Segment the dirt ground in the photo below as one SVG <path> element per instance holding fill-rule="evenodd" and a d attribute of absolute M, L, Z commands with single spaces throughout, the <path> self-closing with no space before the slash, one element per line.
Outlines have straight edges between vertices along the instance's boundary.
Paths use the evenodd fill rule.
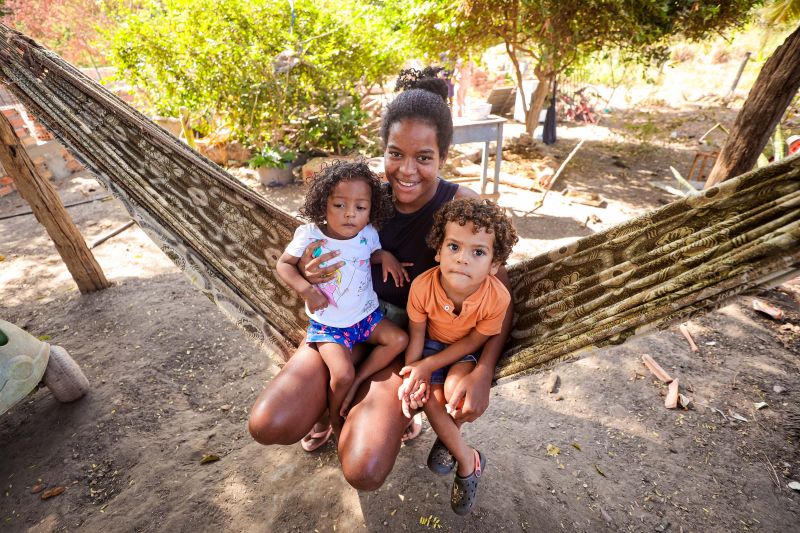
<path fill-rule="evenodd" d="M 342 478 L 333 443 L 310 455 L 297 445 L 264 447 L 251 440 L 245 426 L 248 408 L 278 368 L 207 301 L 136 227 L 95 248 L 95 254 L 113 287 L 81 297 L 43 228 L 29 214 L 0 221 L 0 316 L 67 349 L 82 366 L 93 387 L 87 398 L 61 405 L 43 387 L 0 417 L 0 528 L 4 531 L 422 531 L 432 529 L 447 531 L 797 531 L 800 523 L 800 494 L 787 486 L 800 478 L 800 278 L 759 295 L 786 312 L 780 323 L 752 310 L 750 297 L 740 297 L 722 309 L 687 324 L 700 350 L 693 354 L 677 327 L 494 388 L 489 409 L 479 421 L 464 428 L 467 440 L 485 453 L 489 461 L 474 514 L 458 518 L 449 508 L 450 479 L 433 476 L 423 464 L 435 436 L 427 425 L 419 438 L 404 446 L 383 488 L 370 493 L 353 490 Z M 699 137 L 720 118 L 730 121 L 734 112 L 714 107 L 662 108 L 607 114 L 599 126 L 559 128 L 560 141 L 549 149 L 537 143 L 529 153 L 507 155 L 503 171 L 525 176 L 533 164 L 559 164 L 580 138 L 589 137 L 539 210 L 529 213 L 540 193 L 502 186 L 500 203 L 509 209 L 522 236 L 514 261 L 594 232 L 668 202 L 675 197 L 648 184 L 652 181 L 672 181 L 669 164 L 687 174 Z M 85 203 L 68 209 L 88 243 L 129 219 L 116 200 Z M 663 408 L 665 388 L 642 365 L 641 355 L 650 354 L 681 383 L 692 404 L 689 410 Z M 57 184 L 65 204 L 107 195 L 90 176 L 78 175 Z M 267 190 L 252 180 L 246 182 L 280 205 L 294 210 L 303 191 L 299 185 Z M 600 208 L 573 203 L 557 192 L 567 189 L 599 194 L 605 202 Z M 0 217 L 25 211 L 28 206 L 15 194 L 0 200 Z M 35 485 L 67 488 L 62 494 L 45 500 L 30 490 Z M 554 373 L 560 377 L 560 390 L 548 394 L 545 385 Z M 200 464 L 207 454 L 220 460 Z"/>

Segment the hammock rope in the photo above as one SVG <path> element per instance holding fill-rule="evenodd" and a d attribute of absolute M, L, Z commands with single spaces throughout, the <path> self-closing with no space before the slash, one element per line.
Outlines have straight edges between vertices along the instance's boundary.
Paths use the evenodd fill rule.
<path fill-rule="evenodd" d="M 696 193 L 639 217 L 509 267 L 516 320 L 495 376 L 499 379 L 524 375 L 589 350 L 623 342 L 631 336 L 671 325 L 717 307 L 738 294 L 779 283 L 796 275 L 800 267 L 800 155 Z M 273 267 L 300 222 L 239 183 L 215 165 L 58 57 L 19 33 L 0 24 L 0 77 L 35 116 L 119 199 L 145 232 L 223 313 L 269 351 L 278 362 L 285 361 L 301 338 L 306 322 L 301 299 L 278 280 Z"/>

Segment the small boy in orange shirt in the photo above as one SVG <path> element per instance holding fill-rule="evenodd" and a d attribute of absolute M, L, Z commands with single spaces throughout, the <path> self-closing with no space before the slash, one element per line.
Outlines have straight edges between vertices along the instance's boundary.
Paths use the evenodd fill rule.
<path fill-rule="evenodd" d="M 446 203 L 436 215 L 433 226 L 427 238 L 427 244 L 437 252 L 436 259 L 440 264 L 418 276 L 411 285 L 407 309 L 409 320 L 409 341 L 405 356 L 405 366 L 399 373 L 405 377 L 398 393 L 407 417 L 410 398 L 425 401 L 424 410 L 438 437 L 428 457 L 428 467 L 437 474 L 445 475 L 457 469 L 450 504 L 457 514 L 468 514 L 474 506 L 477 494 L 477 482 L 487 462 L 482 454 L 465 443 L 460 433 L 460 426 L 448 413 L 448 398 L 458 381 L 471 372 L 477 362 L 475 355 L 490 337 L 499 333 L 511 298 L 508 290 L 495 276 L 500 266 L 504 264 L 518 239 L 515 229 L 500 207 L 489 202 L 475 199 L 461 199 Z"/>

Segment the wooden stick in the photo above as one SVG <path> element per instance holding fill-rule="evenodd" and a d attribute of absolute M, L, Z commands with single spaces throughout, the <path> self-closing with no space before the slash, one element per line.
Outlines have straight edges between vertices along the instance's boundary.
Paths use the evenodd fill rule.
<path fill-rule="evenodd" d="M 692 337 L 689 332 L 688 327 L 684 324 L 680 324 L 679 328 L 681 332 L 689 343 L 691 351 L 694 352 L 698 352 L 699 350 Z"/>
<path fill-rule="evenodd" d="M 586 138 L 584 136 L 580 141 L 573 149 L 559 167 L 554 175 L 547 185 L 540 199 L 534 202 L 534 207 L 524 215 L 530 215 L 541 207 L 542 207 L 545 198 L 562 171 L 572 158 L 585 142 Z"/>
<path fill-rule="evenodd" d="M 133 220 L 129 220 L 129 221 L 117 228 L 111 231 L 100 237 L 91 244 L 90 249 L 93 249 L 107 240 L 133 226 L 135 222 Z"/>
<path fill-rule="evenodd" d="M 648 354 L 642 355 L 642 360 L 645 365 L 651 373 L 664 383 L 668 383 L 672 381 L 671 376 Z"/>
<path fill-rule="evenodd" d="M 110 285 L 74 223 L 69 216 L 58 194 L 48 180 L 39 176 L 30 158 L 20 142 L 6 116 L 0 113 L 0 163 L 13 179 L 20 194 L 29 204 L 36 219 L 45 227 L 82 294 L 106 288 Z"/>

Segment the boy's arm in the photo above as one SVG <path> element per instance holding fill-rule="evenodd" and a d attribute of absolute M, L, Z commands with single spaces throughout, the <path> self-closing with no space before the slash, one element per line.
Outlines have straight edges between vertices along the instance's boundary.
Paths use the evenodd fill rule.
<path fill-rule="evenodd" d="M 475 354 L 487 341 L 489 337 L 478 332 L 474 327 L 466 336 L 452 344 L 440 352 L 424 359 L 424 363 L 431 372 L 435 370 L 455 363 L 466 355 Z"/>
<path fill-rule="evenodd" d="M 409 340 L 405 354 L 405 362 L 404 366 L 401 370 L 400 375 L 404 378 L 402 383 L 398 389 L 398 398 L 402 403 L 402 410 L 406 417 L 411 417 L 410 409 L 414 409 L 421 408 L 427 399 L 427 384 L 421 385 L 418 379 L 417 373 L 412 374 L 409 372 L 403 373 L 403 370 L 407 370 L 412 363 L 416 363 L 421 359 L 424 346 L 426 330 L 427 330 L 427 319 L 418 322 L 409 319 L 408 328 Z M 412 395 L 420 395 L 419 399 L 412 399 Z"/>
<path fill-rule="evenodd" d="M 317 289 L 302 277 L 297 266 L 300 258 L 296 257 L 284 252 L 278 260 L 276 267 L 277 275 L 304 299 L 309 309 L 312 313 L 328 306 L 327 298 Z"/>
<path fill-rule="evenodd" d="M 424 346 L 426 330 L 427 328 L 427 319 L 420 322 L 409 320 L 408 327 L 409 340 L 405 355 L 405 365 L 408 365 L 421 359 Z"/>
<path fill-rule="evenodd" d="M 488 406 L 489 402 L 489 395 L 497 361 L 502 353 L 502 349 L 510 333 L 513 319 L 513 301 L 512 299 L 505 313 L 500 333 L 491 337 L 485 344 L 475 368 L 458 383 L 451 394 L 450 405 L 457 406 L 463 400 L 464 404 L 462 408 L 455 411 L 453 415 L 456 421 L 465 422 L 472 422 L 481 416 Z M 510 280 L 505 267 L 501 267 L 496 276 L 506 287 L 511 292 Z"/>

